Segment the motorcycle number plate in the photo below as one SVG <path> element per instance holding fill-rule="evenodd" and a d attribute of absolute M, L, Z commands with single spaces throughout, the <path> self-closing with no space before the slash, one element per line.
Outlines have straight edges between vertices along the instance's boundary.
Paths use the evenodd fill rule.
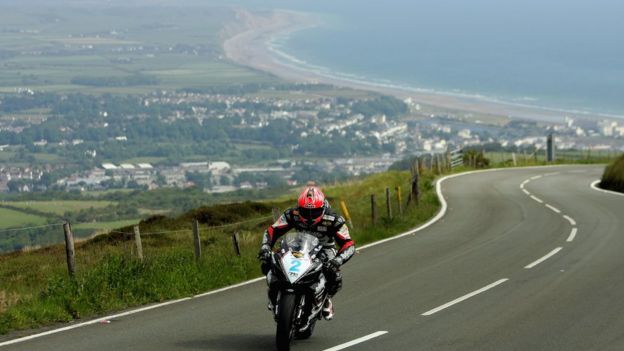
<path fill-rule="evenodd" d="M 307 254 L 302 257 L 295 257 L 292 252 L 288 252 L 282 259 L 282 265 L 285 272 L 290 282 L 292 283 L 296 282 L 299 278 L 303 276 L 308 269 L 310 268 L 311 264 L 311 259 Z"/>

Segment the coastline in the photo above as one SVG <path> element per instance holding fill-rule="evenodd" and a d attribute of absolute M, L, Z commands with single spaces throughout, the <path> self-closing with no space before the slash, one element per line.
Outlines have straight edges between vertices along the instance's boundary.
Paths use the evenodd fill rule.
<path fill-rule="evenodd" d="M 535 106 L 518 103 L 500 101 L 486 97 L 433 91 L 370 81 L 334 73 L 319 67 L 311 66 L 275 48 L 274 42 L 278 38 L 285 37 L 295 32 L 319 26 L 321 22 L 310 14 L 283 10 L 277 10 L 262 14 L 257 14 L 237 8 L 235 17 L 243 26 L 243 30 L 224 41 L 223 45 L 225 54 L 228 59 L 238 64 L 269 73 L 282 79 L 302 83 L 320 83 L 389 95 L 402 99 L 410 98 L 413 102 L 436 109 L 471 115 L 490 115 L 509 118 L 517 118 L 551 122 L 563 120 L 564 116 L 580 119 L 612 119 L 620 116 Z"/>

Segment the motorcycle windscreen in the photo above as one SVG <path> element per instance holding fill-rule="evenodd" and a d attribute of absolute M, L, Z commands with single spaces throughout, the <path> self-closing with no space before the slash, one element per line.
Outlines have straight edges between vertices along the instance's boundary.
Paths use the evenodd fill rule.
<path fill-rule="evenodd" d="M 281 244 L 281 248 L 284 253 L 281 259 L 282 268 L 286 276 L 291 284 L 295 282 L 305 275 L 312 265 L 312 259 L 309 253 L 316 247 L 319 245 L 319 239 L 310 234 L 299 232 L 287 234 L 283 239 Z"/>

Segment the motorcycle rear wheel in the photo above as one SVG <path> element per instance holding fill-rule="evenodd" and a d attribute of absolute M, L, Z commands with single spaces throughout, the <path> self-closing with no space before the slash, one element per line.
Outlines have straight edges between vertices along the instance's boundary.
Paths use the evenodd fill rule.
<path fill-rule="evenodd" d="M 276 342 L 278 351 L 290 351 L 290 343 L 294 334 L 294 318 L 296 299 L 296 294 L 284 292 L 281 295 L 279 302 L 279 314 L 277 319 Z"/>

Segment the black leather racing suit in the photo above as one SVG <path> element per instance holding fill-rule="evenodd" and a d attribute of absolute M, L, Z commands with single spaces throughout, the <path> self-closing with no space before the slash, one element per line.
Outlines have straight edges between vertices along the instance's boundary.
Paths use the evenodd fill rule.
<path fill-rule="evenodd" d="M 278 238 L 285 234 L 292 229 L 303 232 L 309 233 L 317 237 L 319 241 L 324 247 L 323 251 L 326 256 L 327 260 L 336 259 L 342 264 L 346 263 L 355 253 L 355 242 L 351 239 L 347 225 L 345 223 L 345 219 L 330 208 L 327 208 L 321 220 L 317 224 L 308 225 L 305 220 L 300 216 L 297 208 L 290 208 L 283 213 L 278 220 L 265 231 L 263 238 L 262 245 L 266 245 L 272 248 Z M 342 287 L 342 276 L 340 271 L 326 270 L 324 271 L 327 281 L 327 292 L 330 297 L 334 296 Z M 275 303 L 275 292 L 271 288 L 275 278 L 269 273 L 267 276 L 267 282 L 269 286 L 269 297 L 271 302 Z M 336 252 L 336 245 L 339 247 Z"/>

